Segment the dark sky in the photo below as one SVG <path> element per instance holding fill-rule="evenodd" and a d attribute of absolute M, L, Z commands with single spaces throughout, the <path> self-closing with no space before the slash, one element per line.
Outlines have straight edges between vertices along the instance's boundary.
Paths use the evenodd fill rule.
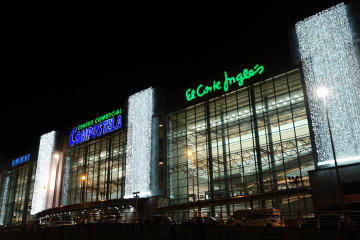
<path fill-rule="evenodd" d="M 171 92 L 177 85 L 196 82 L 222 72 L 228 68 L 234 68 L 252 58 L 281 51 L 289 58 L 288 30 L 295 26 L 296 22 L 338 3 L 340 1 L 263 1 L 238 1 L 237 5 L 213 3 L 204 5 L 180 2 L 168 4 L 144 4 L 140 2 L 113 5 L 99 1 L 95 4 L 83 5 L 71 3 L 29 3 L 23 4 L 17 3 L 8 7 L 2 30 L 1 105 L 1 134 L 0 155 L 7 159 L 36 147 L 41 134 L 57 129 L 69 134 L 71 128 L 121 106 L 129 95 L 150 86 L 163 86 Z"/>

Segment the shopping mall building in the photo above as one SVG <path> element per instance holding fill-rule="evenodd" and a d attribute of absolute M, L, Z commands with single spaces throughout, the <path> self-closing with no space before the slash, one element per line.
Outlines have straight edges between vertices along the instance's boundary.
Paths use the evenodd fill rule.
<path fill-rule="evenodd" d="M 0 225 L 12 223 L 24 223 L 35 218 L 79 216 L 102 211 L 115 212 L 132 217 L 136 214 L 165 214 L 180 222 L 200 211 L 204 214 L 225 219 L 238 209 L 261 208 L 276 208 L 281 210 L 287 218 L 296 218 L 310 214 L 316 209 L 339 208 L 342 199 L 347 203 L 360 201 L 360 146 L 360 76 L 358 43 L 350 20 L 351 12 L 349 5 L 340 4 L 297 23 L 294 28 L 296 54 L 299 64 L 290 63 L 273 67 L 260 60 L 232 70 L 225 70 L 221 77 L 192 84 L 176 94 L 168 93 L 164 89 L 151 87 L 130 96 L 126 103 L 119 103 L 118 108 L 98 116 L 90 116 L 85 123 L 74 123 L 74 127 L 65 133 L 54 131 L 42 135 L 37 148 L 14 157 L 4 162 L 1 173 L 0 216 Z M 317 91 L 324 86 L 329 90 L 327 96 L 318 96 Z M 337 179 L 336 168 L 341 175 Z M 173 96 L 180 96 L 175 102 Z"/>

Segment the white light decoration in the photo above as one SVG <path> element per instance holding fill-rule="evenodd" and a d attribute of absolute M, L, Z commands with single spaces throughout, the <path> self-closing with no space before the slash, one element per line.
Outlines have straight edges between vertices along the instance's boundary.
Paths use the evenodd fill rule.
<path fill-rule="evenodd" d="M 347 163 L 351 163 L 357 161 L 359 161 L 360 160 L 360 156 L 356 156 L 352 157 L 338 159 L 337 157 L 337 162 L 338 164 L 345 163 L 345 164 Z M 332 164 L 333 165 L 334 163 L 335 165 L 334 160 L 330 160 L 326 161 L 323 161 L 318 163 L 318 166 L 320 166 Z"/>
<path fill-rule="evenodd" d="M 51 162 L 52 158 L 52 154 L 54 150 L 56 133 L 57 132 L 53 131 L 48 133 L 41 136 L 40 141 L 38 157 L 36 172 L 35 176 L 34 189 L 32 201 L 31 215 L 33 215 L 44 210 L 46 205 L 46 198 L 48 186 Z"/>
<path fill-rule="evenodd" d="M 2 198 L 3 197 L 1 205 L 0 220 L 0 225 L 3 225 L 4 224 L 4 220 L 6 209 L 7 199 L 7 195 L 9 184 L 9 176 L 7 176 L 5 180 L 4 188 L 3 190 L 3 194 Z"/>
<path fill-rule="evenodd" d="M 169 121 L 168 139 L 168 155 L 169 169 L 168 174 L 169 172 L 169 194 L 170 198 L 174 198 L 173 175 L 174 170 L 173 161 L 173 153 L 172 155 L 173 147 L 173 136 L 172 125 L 172 121 Z"/>
<path fill-rule="evenodd" d="M 153 102 L 154 92 L 153 88 L 149 88 L 130 96 L 128 100 L 128 122 L 127 139 L 126 162 L 125 194 L 124 198 L 133 198 L 133 192 L 140 192 L 138 195 L 144 197 L 150 195 L 151 156 L 151 141 L 152 117 L 154 109 Z"/>
<path fill-rule="evenodd" d="M 70 158 L 68 155 L 65 160 L 64 168 L 63 185 L 62 202 L 60 203 L 64 206 L 67 205 L 68 187 L 69 180 L 70 174 Z"/>
<path fill-rule="evenodd" d="M 360 103 L 360 72 L 347 15 L 345 4 L 340 4 L 297 23 L 296 30 L 301 58 L 311 118 L 318 161 L 318 166 L 333 165 L 334 162 L 324 104 L 324 98 L 317 96 L 316 92 L 321 87 L 326 87 L 329 91 L 325 97 L 335 149 L 336 156 L 340 164 L 355 162 L 359 162 L 360 150 L 359 144 L 360 140 L 360 111 L 359 107 Z"/>

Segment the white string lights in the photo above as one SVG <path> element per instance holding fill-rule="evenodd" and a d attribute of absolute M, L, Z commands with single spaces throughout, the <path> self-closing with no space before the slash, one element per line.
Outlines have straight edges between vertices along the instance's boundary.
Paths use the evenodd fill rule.
<path fill-rule="evenodd" d="M 70 173 L 70 156 L 67 156 L 65 160 L 64 168 L 63 185 L 62 198 L 61 205 L 67 205 L 68 189 Z"/>
<path fill-rule="evenodd" d="M 168 156 L 169 168 L 168 172 L 169 180 L 169 194 L 170 198 L 174 198 L 174 186 L 173 175 L 174 171 L 173 160 L 173 153 L 172 155 L 173 149 L 173 134 L 172 127 L 173 129 L 172 122 L 173 121 L 169 121 L 168 125 L 169 127 L 168 131 L 169 131 L 168 149 Z"/>
<path fill-rule="evenodd" d="M 56 133 L 57 132 L 53 131 L 48 133 L 41 136 L 40 141 L 38 157 L 36 172 L 34 186 L 34 190 L 33 194 L 32 203 L 31 215 L 33 215 L 44 210 L 46 205 L 46 197 L 48 186 L 49 177 L 52 154 L 54 150 Z"/>
<path fill-rule="evenodd" d="M 349 23 L 347 17 L 346 8 L 344 4 L 340 4 L 297 23 L 296 28 L 307 94 L 308 94 L 311 119 L 312 121 L 319 166 L 332 164 L 334 163 L 323 99 L 319 98 L 316 94 L 317 89 L 321 87 L 326 87 L 330 90 L 326 100 L 337 159 L 349 159 L 341 163 L 359 162 L 360 150 L 359 144 L 360 140 L 360 111 L 359 107 L 360 101 L 360 71 L 351 34 Z"/>
<path fill-rule="evenodd" d="M 0 225 L 3 225 L 4 223 L 4 219 L 6 210 L 7 196 L 9 185 L 9 176 L 7 176 L 5 180 L 4 189 L 2 192 L 3 192 L 1 207 L 0 212 Z"/>
<path fill-rule="evenodd" d="M 128 120 L 127 141 L 126 164 L 125 194 L 125 198 L 133 198 L 133 192 L 138 192 L 141 197 L 150 195 L 150 185 L 151 163 L 151 141 L 152 119 L 154 106 L 153 105 L 153 98 L 154 92 L 153 88 L 149 88 L 130 96 L 128 100 Z"/>

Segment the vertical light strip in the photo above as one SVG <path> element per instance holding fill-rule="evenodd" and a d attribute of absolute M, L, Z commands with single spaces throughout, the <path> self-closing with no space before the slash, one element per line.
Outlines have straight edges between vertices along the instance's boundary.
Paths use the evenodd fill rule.
<path fill-rule="evenodd" d="M 146 196 L 150 195 L 151 154 L 151 140 L 152 118 L 154 109 L 153 102 L 153 98 L 154 92 L 153 88 L 149 88 L 128 97 L 128 121 L 127 140 L 126 163 L 125 196 L 125 198 L 133 198 L 133 192 L 140 192 L 139 196 Z"/>
<path fill-rule="evenodd" d="M 64 206 L 67 205 L 68 187 L 70 172 L 70 157 L 68 156 L 66 156 L 64 167 L 63 187 L 62 199 L 61 204 L 62 205 Z"/>
<path fill-rule="evenodd" d="M 327 87 L 329 90 L 329 94 L 326 98 L 332 134 L 337 158 L 340 159 L 353 159 L 350 161 L 342 161 L 342 163 L 359 162 L 360 150 L 359 144 L 360 140 L 360 111 L 359 107 L 360 103 L 360 72 L 347 15 L 345 4 L 340 4 L 297 23 L 296 28 L 307 94 L 309 102 L 310 114 L 312 120 L 316 149 L 318 157 L 318 165 L 334 164 L 332 151 L 323 100 L 316 95 L 316 90 L 321 87 Z"/>
<path fill-rule="evenodd" d="M 169 123 L 169 127 L 168 134 L 169 132 L 168 139 L 168 153 L 169 171 L 169 196 L 170 198 L 174 198 L 173 185 L 173 174 L 174 170 L 173 161 L 173 153 L 172 155 L 173 147 L 173 135 L 172 126 L 172 122 L 170 119 Z"/>
<path fill-rule="evenodd" d="M 7 195 L 9 183 L 9 176 L 7 176 L 5 181 L 2 199 L 1 207 L 0 218 L 0 225 L 4 225 L 4 220 L 6 209 L 7 199 Z"/>
<path fill-rule="evenodd" d="M 33 215 L 44 210 L 46 205 L 46 196 L 48 188 L 51 160 L 55 145 L 55 138 L 57 132 L 53 131 L 48 133 L 41 136 L 39 149 L 37 165 L 35 177 L 34 190 L 33 194 L 32 203 L 31 215 Z"/>

